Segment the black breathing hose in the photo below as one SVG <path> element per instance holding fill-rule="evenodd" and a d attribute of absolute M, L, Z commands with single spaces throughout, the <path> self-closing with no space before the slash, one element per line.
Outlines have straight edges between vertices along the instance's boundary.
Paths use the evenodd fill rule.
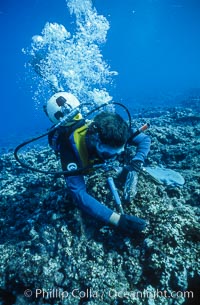
<path fill-rule="evenodd" d="M 83 174 L 88 172 L 88 170 L 92 169 L 96 169 L 100 168 L 104 164 L 93 165 L 69 171 L 58 171 L 56 172 L 52 171 L 48 171 L 35 168 L 27 164 L 19 158 L 18 153 L 20 149 L 27 145 L 44 137 L 49 135 L 49 134 L 57 129 L 68 121 L 68 122 L 76 116 L 79 112 L 79 107 L 76 107 L 56 125 L 52 128 L 46 132 L 36 137 L 34 137 L 20 144 L 15 148 L 14 152 L 14 156 L 18 163 L 23 167 L 30 170 L 40 173 L 53 175 L 58 176 L 64 175 L 67 176 L 73 176 Z M 111 102 L 109 103 L 105 103 L 99 106 L 87 113 L 86 118 L 96 111 L 106 106 L 113 105 L 118 105 L 125 109 L 127 113 L 129 121 L 129 128 L 131 128 L 131 116 L 129 111 L 126 106 L 120 103 L 116 102 Z M 85 104 L 80 105 L 85 107 Z"/>

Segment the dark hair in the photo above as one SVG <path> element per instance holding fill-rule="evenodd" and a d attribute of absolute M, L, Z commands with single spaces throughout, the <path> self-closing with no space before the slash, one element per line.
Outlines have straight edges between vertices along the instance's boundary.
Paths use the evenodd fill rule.
<path fill-rule="evenodd" d="M 96 116 L 92 124 L 94 128 L 98 132 L 100 140 L 105 144 L 109 145 L 113 147 L 119 147 L 123 145 L 127 142 L 129 134 L 129 129 L 128 125 L 123 119 L 121 116 L 115 113 L 109 112 L 102 112 Z"/>

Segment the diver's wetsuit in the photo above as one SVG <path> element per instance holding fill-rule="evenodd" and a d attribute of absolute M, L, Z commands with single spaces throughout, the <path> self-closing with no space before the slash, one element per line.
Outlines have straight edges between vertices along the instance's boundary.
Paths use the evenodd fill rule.
<path fill-rule="evenodd" d="M 84 125 L 73 132 L 70 137 L 65 139 L 60 146 L 60 154 L 63 171 L 64 170 L 76 169 L 73 167 L 84 167 L 91 164 L 94 164 L 97 157 L 88 148 L 88 146 L 86 143 L 86 137 L 88 126 Z M 69 176 L 65 178 L 70 194 L 77 204 L 79 208 L 87 213 L 91 216 L 96 218 L 106 223 L 108 223 L 113 210 L 102 204 L 93 197 L 87 193 L 86 186 L 83 175 L 79 175 L 77 176 Z M 134 156 L 133 160 L 137 160 L 144 161 L 149 151 L 150 147 L 150 137 L 144 134 L 140 134 L 134 138 L 130 137 L 128 143 L 137 147 L 135 156 Z"/>

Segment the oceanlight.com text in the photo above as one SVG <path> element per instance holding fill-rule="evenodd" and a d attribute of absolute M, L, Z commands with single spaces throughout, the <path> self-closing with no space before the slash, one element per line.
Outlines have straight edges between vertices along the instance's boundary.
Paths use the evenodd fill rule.
<path fill-rule="evenodd" d="M 189 299 L 190 297 L 191 299 L 195 296 L 194 295 L 193 291 L 177 291 L 167 292 L 166 290 L 162 291 L 161 291 L 157 289 L 153 291 L 152 291 L 145 289 L 142 291 L 118 291 L 114 289 L 110 289 L 109 292 L 109 297 L 113 299 L 117 298 L 121 298 L 140 299 L 156 299 L 161 297 L 168 298 L 176 299 L 181 298 L 185 298 Z"/>
<path fill-rule="evenodd" d="M 26 289 L 24 292 L 24 296 L 28 298 L 32 297 L 37 299 L 42 298 L 47 300 L 50 299 L 72 299 L 70 298 L 82 300 L 83 299 L 100 299 L 102 300 L 110 298 L 112 300 L 121 298 L 122 299 L 153 299 L 165 298 L 172 299 L 177 299 L 181 298 L 188 299 L 193 299 L 194 295 L 193 291 L 175 291 L 167 292 L 166 290 L 162 291 L 158 290 L 158 289 L 153 291 L 151 290 L 145 289 L 141 291 L 125 291 L 123 290 L 119 291 L 115 289 L 102 290 L 98 291 L 91 288 L 85 290 L 77 289 L 75 288 L 71 290 L 51 289 L 41 289 L 39 288 L 34 290 L 30 289 Z"/>

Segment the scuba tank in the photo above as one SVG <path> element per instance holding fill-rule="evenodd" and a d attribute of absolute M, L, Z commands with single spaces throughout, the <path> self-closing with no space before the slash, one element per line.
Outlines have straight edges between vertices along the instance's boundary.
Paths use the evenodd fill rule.
<path fill-rule="evenodd" d="M 58 92 L 53 95 L 47 102 L 47 104 L 43 107 L 44 111 L 50 120 L 54 124 L 50 131 L 48 135 L 48 141 L 50 146 L 54 151 L 57 156 L 59 149 L 59 143 L 63 137 L 67 137 L 77 128 L 83 125 L 85 121 L 82 117 L 81 113 L 79 111 L 80 102 L 78 100 L 73 94 L 66 92 Z"/>
<path fill-rule="evenodd" d="M 80 106 L 80 102 L 78 100 L 73 94 L 65 92 L 58 92 L 53 95 L 47 102 L 47 104 L 43 107 L 46 114 L 52 123 L 57 124 L 68 126 L 72 125 L 73 124 L 78 120 L 82 119 L 82 115 L 78 112 L 78 107 Z M 67 120 L 66 117 L 72 112 L 72 115 Z M 72 111 L 77 108 L 77 112 L 76 114 L 76 110 L 74 114 Z"/>

